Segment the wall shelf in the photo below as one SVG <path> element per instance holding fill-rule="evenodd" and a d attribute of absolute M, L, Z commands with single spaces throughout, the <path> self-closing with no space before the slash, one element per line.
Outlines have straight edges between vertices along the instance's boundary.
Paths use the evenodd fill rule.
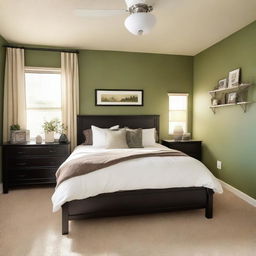
<path fill-rule="evenodd" d="M 228 88 L 219 89 L 215 90 L 209 91 L 209 94 L 213 97 L 218 93 L 225 93 L 238 92 L 239 90 L 243 90 L 248 88 L 248 87 L 252 86 L 252 84 L 246 83 L 242 84 L 240 84 L 240 85 Z"/>
<path fill-rule="evenodd" d="M 209 91 L 210 96 L 211 94 L 212 101 L 213 103 L 213 99 L 218 99 L 219 102 L 221 102 L 221 104 L 215 105 L 211 105 L 210 107 L 214 114 L 216 113 L 216 109 L 218 108 L 230 106 L 239 105 L 243 110 L 245 112 L 247 111 L 247 107 L 250 103 L 251 104 L 255 102 L 251 102 L 247 101 L 247 97 L 248 91 L 246 91 L 248 88 L 252 86 L 252 84 L 247 83 L 243 83 L 236 86 L 231 87 L 227 88 L 220 89 Z M 237 97 L 238 102 L 232 103 L 223 103 L 226 102 L 226 95 L 233 92 L 236 92 L 238 99 Z"/>
<path fill-rule="evenodd" d="M 239 102 L 235 103 L 232 103 L 222 104 L 214 106 L 210 106 L 210 107 L 215 115 L 216 111 L 216 109 L 222 107 L 233 106 L 238 105 L 242 108 L 245 113 L 247 109 L 247 107 L 248 105 L 254 103 L 252 102 Z"/>

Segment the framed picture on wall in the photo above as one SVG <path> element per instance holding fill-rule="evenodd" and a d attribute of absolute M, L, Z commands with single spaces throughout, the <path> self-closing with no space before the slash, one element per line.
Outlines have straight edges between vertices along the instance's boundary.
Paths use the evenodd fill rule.
<path fill-rule="evenodd" d="M 240 68 L 237 69 L 229 72 L 228 85 L 229 88 L 232 87 L 238 86 L 239 85 L 240 77 Z"/>
<path fill-rule="evenodd" d="M 96 89 L 95 92 L 95 105 L 98 106 L 143 106 L 143 90 L 127 90 L 107 89 Z"/>

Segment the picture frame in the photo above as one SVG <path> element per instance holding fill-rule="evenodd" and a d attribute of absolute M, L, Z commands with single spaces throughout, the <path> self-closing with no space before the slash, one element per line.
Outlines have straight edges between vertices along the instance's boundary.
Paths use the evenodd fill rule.
<path fill-rule="evenodd" d="M 232 71 L 229 72 L 228 83 L 228 88 L 234 87 L 239 85 L 240 77 L 240 68 L 236 69 Z"/>
<path fill-rule="evenodd" d="M 230 104 L 238 102 L 237 101 L 237 92 L 230 92 L 232 93 L 227 93 L 226 96 L 226 104 Z"/>
<path fill-rule="evenodd" d="M 143 96 L 144 92 L 143 90 L 139 90 L 119 89 L 95 89 L 95 105 L 98 106 L 143 106 Z"/>
<path fill-rule="evenodd" d="M 223 89 L 227 88 L 228 84 L 227 83 L 227 78 L 225 78 L 223 79 L 218 81 L 218 89 Z"/>
<path fill-rule="evenodd" d="M 213 99 L 212 100 L 212 106 L 217 106 L 219 104 L 219 100 L 215 98 Z"/>

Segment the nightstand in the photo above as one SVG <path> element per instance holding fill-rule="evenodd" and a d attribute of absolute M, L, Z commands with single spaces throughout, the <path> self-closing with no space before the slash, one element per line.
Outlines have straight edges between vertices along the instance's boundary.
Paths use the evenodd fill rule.
<path fill-rule="evenodd" d="M 69 155 L 69 144 L 61 144 L 57 143 L 41 144 L 30 143 L 22 144 L 11 144 L 7 143 L 2 145 L 3 151 L 3 156 L 2 160 L 3 168 L 3 192 L 8 193 L 9 188 L 24 185 L 54 184 L 56 183 L 55 173 L 60 165 L 62 164 Z"/>
<path fill-rule="evenodd" d="M 181 151 L 188 155 L 197 159 L 201 161 L 202 155 L 201 151 L 201 147 L 202 141 L 191 140 L 183 141 L 166 140 L 162 140 L 162 144 L 167 147 Z"/>

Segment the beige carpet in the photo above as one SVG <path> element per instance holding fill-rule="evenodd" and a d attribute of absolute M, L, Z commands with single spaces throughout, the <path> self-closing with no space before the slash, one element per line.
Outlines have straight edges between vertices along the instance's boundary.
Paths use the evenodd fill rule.
<path fill-rule="evenodd" d="M 61 219 L 60 212 L 53 214 L 51 210 L 51 203 L 50 198 L 54 188 L 34 188 L 28 189 L 11 190 L 9 194 L 0 194 L 0 255 L 9 256 L 57 256 L 61 255 L 76 256 L 84 255 L 89 256 L 163 256 L 173 255 L 178 256 L 183 255 L 194 256 L 256 256 L 256 209 L 227 191 L 222 195 L 215 195 L 214 208 L 214 218 L 210 220 L 204 218 L 204 210 L 196 210 L 149 215 L 84 220 L 70 222 L 70 234 L 66 236 L 61 236 Z"/>

